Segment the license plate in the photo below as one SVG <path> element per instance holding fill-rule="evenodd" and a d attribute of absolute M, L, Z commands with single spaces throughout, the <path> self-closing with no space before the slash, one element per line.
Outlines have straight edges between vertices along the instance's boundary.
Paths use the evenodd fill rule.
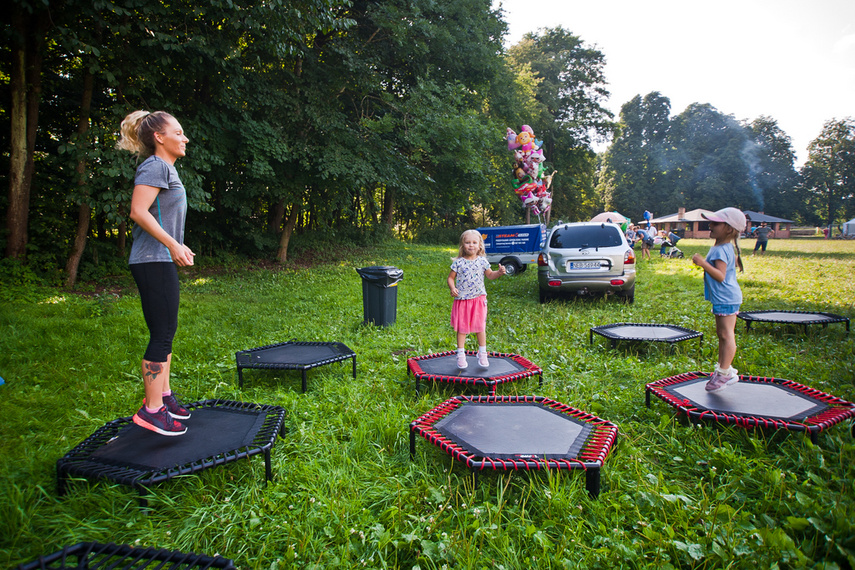
<path fill-rule="evenodd" d="M 600 269 L 602 266 L 601 262 L 597 261 L 577 261 L 573 262 L 569 262 L 565 265 L 568 271 L 579 270 L 583 270 Z"/>

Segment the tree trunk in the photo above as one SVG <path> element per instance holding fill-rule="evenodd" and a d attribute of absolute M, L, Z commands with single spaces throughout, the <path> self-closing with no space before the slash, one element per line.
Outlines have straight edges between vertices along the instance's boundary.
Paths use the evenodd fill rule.
<path fill-rule="evenodd" d="M 91 209 L 88 203 L 89 196 L 85 174 L 86 164 L 82 150 L 78 148 L 79 156 L 77 168 L 78 179 L 77 183 L 80 190 L 77 230 L 71 251 L 66 266 L 66 288 L 72 288 L 76 285 L 78 269 L 85 247 L 91 219 Z M 79 146 L 84 144 L 84 134 L 88 131 L 92 97 L 94 89 L 94 76 L 85 65 L 84 85 L 79 122 L 77 132 L 78 136 L 77 141 Z"/>
<path fill-rule="evenodd" d="M 283 198 L 277 202 L 271 213 L 268 229 L 269 233 L 275 234 L 281 226 L 284 217 L 285 209 L 285 199 Z"/>
<path fill-rule="evenodd" d="M 394 219 L 394 210 L 396 193 L 395 189 L 387 186 L 384 193 L 382 219 L 384 224 L 391 229 L 393 227 Z"/>
<path fill-rule="evenodd" d="M 300 210 L 299 204 L 295 203 L 291 205 L 291 210 L 281 236 L 278 250 L 276 256 L 278 263 L 285 263 L 287 260 L 288 247 L 291 236 L 296 225 Z"/>
<path fill-rule="evenodd" d="M 20 3 L 14 3 L 12 9 L 12 35 L 10 89 L 11 100 L 10 111 L 10 142 L 8 206 L 6 219 L 7 239 L 5 256 L 22 260 L 25 256 L 28 231 L 28 218 L 30 187 L 34 169 L 34 154 L 38 108 L 41 91 L 41 51 L 47 24 L 46 11 L 41 10 L 33 16 L 26 15 Z"/>

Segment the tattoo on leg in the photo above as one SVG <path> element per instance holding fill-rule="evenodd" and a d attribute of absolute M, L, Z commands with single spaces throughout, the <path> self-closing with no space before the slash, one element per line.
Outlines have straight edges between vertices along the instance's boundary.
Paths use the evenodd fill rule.
<path fill-rule="evenodd" d="M 149 362 L 145 364 L 145 371 L 144 376 L 146 380 L 150 383 L 156 380 L 158 375 L 162 372 L 163 367 L 162 363 L 156 362 Z"/>

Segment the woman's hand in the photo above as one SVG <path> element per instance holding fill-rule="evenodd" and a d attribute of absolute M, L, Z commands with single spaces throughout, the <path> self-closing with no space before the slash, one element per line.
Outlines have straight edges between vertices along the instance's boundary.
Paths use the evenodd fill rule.
<path fill-rule="evenodd" d="M 190 248 L 185 245 L 176 243 L 175 246 L 170 248 L 170 255 L 174 263 L 179 267 L 190 266 L 194 265 L 194 257 L 195 255 Z"/>

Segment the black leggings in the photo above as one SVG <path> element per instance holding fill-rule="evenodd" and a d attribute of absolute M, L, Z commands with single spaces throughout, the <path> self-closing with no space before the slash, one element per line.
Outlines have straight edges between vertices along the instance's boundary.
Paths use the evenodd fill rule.
<path fill-rule="evenodd" d="M 172 353 L 172 342 L 177 329 L 179 300 L 179 283 L 176 265 L 171 262 L 130 264 L 131 273 L 139 289 L 143 314 L 150 333 L 150 339 L 143 359 L 153 362 L 166 362 L 168 355 Z"/>

